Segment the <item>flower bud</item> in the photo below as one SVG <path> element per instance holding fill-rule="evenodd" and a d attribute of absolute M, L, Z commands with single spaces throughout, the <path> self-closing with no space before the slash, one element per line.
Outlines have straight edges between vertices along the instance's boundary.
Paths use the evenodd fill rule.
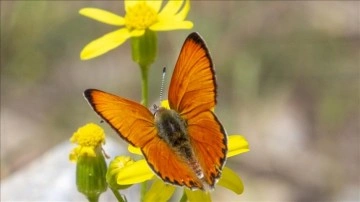
<path fill-rule="evenodd" d="M 78 157 L 76 169 L 76 183 L 78 191 L 82 193 L 91 201 L 90 199 L 98 199 L 101 193 L 106 191 L 107 187 L 106 179 L 106 175 L 107 167 L 104 156 L 101 149 L 101 145 L 95 148 L 95 152 L 96 156 L 94 157 L 86 155 L 80 156 Z"/>
<path fill-rule="evenodd" d="M 70 152 L 69 158 L 71 162 L 76 162 L 76 183 L 78 191 L 82 193 L 91 201 L 97 201 L 101 193 L 106 191 L 107 185 L 105 175 L 106 177 L 107 166 L 102 149 L 102 145 L 105 141 L 105 133 L 101 127 L 93 123 L 89 123 L 84 126 L 80 127 L 73 135 L 70 139 L 71 142 L 78 145 Z"/>
<path fill-rule="evenodd" d="M 126 156 L 117 156 L 110 162 L 108 171 L 107 171 L 106 175 L 106 179 L 109 185 L 112 189 L 125 189 L 131 186 L 131 184 L 129 185 L 119 185 L 117 182 L 118 174 L 121 169 L 134 163 L 134 162 L 130 157 Z"/>

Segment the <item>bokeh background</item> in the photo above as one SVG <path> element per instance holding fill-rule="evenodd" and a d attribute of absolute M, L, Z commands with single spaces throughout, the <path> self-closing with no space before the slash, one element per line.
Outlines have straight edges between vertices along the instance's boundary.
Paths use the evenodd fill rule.
<path fill-rule="evenodd" d="M 216 192 L 215 200 L 240 201 L 360 201 L 360 179 L 360 140 L 359 136 L 360 128 L 360 2 L 353 1 L 193 1 L 188 17 L 195 25 L 193 29 L 158 33 L 158 57 L 150 72 L 150 102 L 158 103 L 160 87 L 162 66 L 168 67 L 167 85 L 180 48 L 187 35 L 193 31 L 198 31 L 206 41 L 212 55 L 215 65 L 218 83 L 218 104 L 216 112 L 229 134 L 239 133 L 244 135 L 250 143 L 251 152 L 228 160 L 227 165 L 241 176 L 245 185 L 245 192 L 239 196 L 221 188 Z M 115 1 L 1 1 L 1 183 L 19 173 L 56 146 L 69 143 L 68 139 L 77 128 L 88 122 L 99 122 L 98 118 L 82 97 L 82 92 L 88 88 L 97 88 L 140 101 L 140 72 L 136 64 L 132 62 L 129 42 L 103 56 L 87 61 L 80 61 L 79 55 L 82 48 L 90 41 L 118 28 L 89 19 L 78 14 L 79 9 L 86 7 L 98 7 L 124 16 L 123 2 Z M 122 146 L 126 146 L 110 128 L 103 124 L 108 136 L 113 138 Z M 63 155 L 66 160 L 69 151 L 64 149 Z M 48 200 L 45 198 L 38 198 L 34 200 Z M 75 168 L 70 162 L 67 166 Z"/>

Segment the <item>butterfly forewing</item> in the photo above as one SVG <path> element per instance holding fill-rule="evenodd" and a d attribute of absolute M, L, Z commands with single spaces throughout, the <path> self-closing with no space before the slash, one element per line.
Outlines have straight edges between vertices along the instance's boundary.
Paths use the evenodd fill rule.
<path fill-rule="evenodd" d="M 175 67 L 172 77 L 169 89 L 169 103 L 171 108 L 187 116 L 194 114 L 192 113 L 187 113 L 193 111 L 201 111 L 210 109 L 214 107 L 216 103 L 216 87 L 215 76 L 211 59 L 208 51 L 204 42 L 197 33 L 192 33 L 186 39 L 182 48 Z"/>
<path fill-rule="evenodd" d="M 131 144 L 136 147 L 142 147 L 146 145 L 149 141 L 157 137 L 157 132 L 154 126 L 154 118 L 151 112 L 145 107 L 137 103 L 120 97 L 115 95 L 98 90 L 94 89 L 89 89 L 84 92 L 84 95 L 94 110 L 99 115 L 107 122 L 111 125 L 114 130 L 118 132 L 120 136 Z"/>

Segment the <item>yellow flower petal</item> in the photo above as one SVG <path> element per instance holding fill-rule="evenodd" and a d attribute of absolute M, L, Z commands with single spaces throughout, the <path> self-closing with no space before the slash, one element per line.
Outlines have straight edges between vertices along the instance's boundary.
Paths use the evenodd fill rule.
<path fill-rule="evenodd" d="M 147 0 L 146 3 L 151 7 L 158 13 L 160 9 L 162 4 L 162 0 L 154 0 L 156 1 L 152 0 Z"/>
<path fill-rule="evenodd" d="M 140 2 L 136 0 L 135 1 L 133 0 L 124 0 L 124 5 L 126 13 L 127 12 L 129 12 L 129 8 L 133 7 L 134 6 Z"/>
<path fill-rule="evenodd" d="M 148 6 L 152 8 L 157 12 L 159 12 L 160 9 L 163 1 L 161 0 L 147 0 L 145 1 Z M 136 0 L 126 0 L 124 1 L 125 11 L 127 12 L 129 11 L 129 7 L 130 8 L 141 2 L 142 1 Z"/>
<path fill-rule="evenodd" d="M 96 8 L 84 8 L 80 10 L 79 13 L 85 16 L 93 19 L 107 24 L 120 26 L 125 24 L 125 19 L 122 17 L 108 11 Z"/>
<path fill-rule="evenodd" d="M 72 149 L 69 155 L 69 160 L 72 162 L 76 162 L 78 158 L 78 154 L 77 149 L 79 147 L 75 147 L 77 148 Z"/>
<path fill-rule="evenodd" d="M 181 1 L 177 0 L 172 0 L 174 1 L 168 1 L 168 2 L 164 7 L 159 14 L 159 17 L 163 17 L 172 16 L 176 14 L 178 12 L 182 5 L 184 1 L 182 0 Z"/>
<path fill-rule="evenodd" d="M 154 176 L 154 174 L 148 165 L 146 161 L 147 160 L 142 159 L 130 165 L 123 167 L 119 172 L 117 178 L 117 183 L 120 185 L 124 185 L 140 183 L 150 179 Z"/>
<path fill-rule="evenodd" d="M 185 19 L 190 9 L 190 0 L 186 0 L 185 3 L 185 4 L 182 10 L 178 12 L 175 16 L 177 20 L 181 21 Z"/>
<path fill-rule="evenodd" d="M 130 32 L 125 28 L 124 28 L 109 33 L 104 35 L 101 37 L 87 44 L 81 52 L 80 57 L 83 60 L 85 60 L 93 58 L 103 54 L 115 48 L 123 43 L 129 38 L 132 36 Z"/>
<path fill-rule="evenodd" d="M 249 151 L 249 145 L 245 138 L 243 136 L 239 135 L 232 135 L 228 136 L 228 150 L 227 157 L 231 157 L 239 154 L 242 153 Z"/>
<path fill-rule="evenodd" d="M 145 31 L 146 30 L 134 30 L 130 32 L 131 36 L 132 37 L 136 37 L 144 35 Z"/>
<path fill-rule="evenodd" d="M 170 109 L 169 102 L 168 100 L 165 100 L 161 101 L 161 107 L 163 107 L 167 109 Z"/>
<path fill-rule="evenodd" d="M 190 21 L 182 21 L 178 22 L 167 20 L 165 21 L 160 21 L 152 25 L 151 25 L 149 29 L 155 31 L 166 31 L 180 29 L 190 29 L 193 27 L 193 23 Z"/>
<path fill-rule="evenodd" d="M 186 188 L 184 189 L 188 199 L 188 201 L 193 202 L 211 202 L 211 197 L 209 193 L 210 192 L 206 192 L 199 190 L 192 191 L 192 190 Z"/>
<path fill-rule="evenodd" d="M 242 181 L 238 175 L 233 171 L 230 169 L 226 167 L 224 167 L 222 171 L 222 175 L 218 183 L 217 184 L 222 186 L 238 194 L 240 194 L 243 192 L 244 188 Z"/>
<path fill-rule="evenodd" d="M 176 187 L 172 185 L 166 184 L 161 180 L 157 178 L 156 178 L 153 183 L 151 187 L 144 197 L 144 201 L 147 202 L 151 202 L 155 201 L 160 202 L 165 202 L 169 200 L 173 194 L 176 188 Z"/>
<path fill-rule="evenodd" d="M 133 146 L 129 144 L 128 147 L 128 151 L 131 153 L 139 155 L 143 155 L 140 148 L 136 147 Z"/>

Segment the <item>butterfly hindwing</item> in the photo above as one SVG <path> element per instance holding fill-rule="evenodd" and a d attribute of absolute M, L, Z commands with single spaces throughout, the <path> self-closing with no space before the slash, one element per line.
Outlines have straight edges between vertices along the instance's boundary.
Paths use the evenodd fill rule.
<path fill-rule="evenodd" d="M 203 187 L 202 183 L 200 179 L 196 178 L 195 173 L 191 169 L 185 160 L 175 153 L 173 149 L 168 146 L 165 142 L 160 139 L 154 139 L 142 149 L 144 155 L 148 163 L 153 170 L 160 178 L 169 183 L 181 186 L 185 186 L 189 188 L 198 188 L 202 189 Z"/>
<path fill-rule="evenodd" d="M 188 131 L 191 141 L 193 149 L 202 168 L 204 173 L 205 180 L 212 188 L 215 184 L 217 179 L 219 179 L 221 175 L 221 171 L 226 159 L 227 145 L 225 132 L 221 124 L 218 120 L 215 115 L 212 111 L 208 111 L 197 114 L 194 118 L 188 120 Z"/>

